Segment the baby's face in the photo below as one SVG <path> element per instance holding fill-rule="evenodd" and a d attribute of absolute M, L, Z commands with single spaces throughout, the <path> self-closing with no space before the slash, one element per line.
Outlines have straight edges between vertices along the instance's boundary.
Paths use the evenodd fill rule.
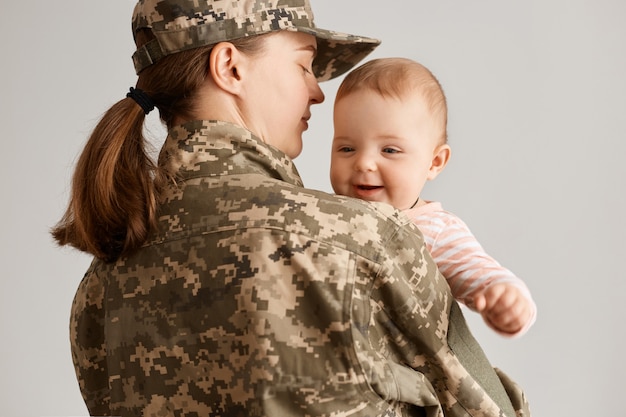
<path fill-rule="evenodd" d="M 416 93 L 406 99 L 386 98 L 371 90 L 361 90 L 347 95 L 335 103 L 334 118 L 334 136 L 332 148 L 330 178 L 335 193 L 372 201 L 385 202 L 399 209 L 406 209 L 412 206 L 420 195 L 426 181 L 435 177 L 431 173 L 431 165 L 438 142 L 438 129 L 422 97 Z"/>

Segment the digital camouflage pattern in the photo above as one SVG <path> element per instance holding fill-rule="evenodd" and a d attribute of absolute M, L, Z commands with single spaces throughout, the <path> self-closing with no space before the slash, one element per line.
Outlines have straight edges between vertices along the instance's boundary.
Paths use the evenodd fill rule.
<path fill-rule="evenodd" d="M 313 13 L 308 0 L 140 0 L 135 7 L 132 24 L 133 34 L 144 28 L 151 29 L 156 39 L 138 49 L 133 56 L 133 60 L 137 74 L 164 56 L 186 50 L 253 35 L 258 35 L 280 30 L 287 30 L 307 33 L 316 36 L 318 45 L 318 52 L 313 64 L 313 71 L 319 81 L 327 80 L 343 74 L 370 53 L 381 42 L 374 39 L 316 28 L 313 19 Z"/>
<path fill-rule="evenodd" d="M 223 122 L 196 121 L 172 129 L 160 154 L 159 165 L 171 180 L 163 196 L 159 229 L 138 253 L 110 264 L 95 259 L 79 286 L 71 311 L 72 353 L 80 387 L 91 414 L 97 415 L 150 416 L 269 416 L 428 416 L 530 416 L 522 390 L 502 373 L 498 376 L 469 332 L 456 302 L 425 248 L 420 232 L 408 219 L 391 207 L 304 189 L 292 160 L 243 128 Z"/>

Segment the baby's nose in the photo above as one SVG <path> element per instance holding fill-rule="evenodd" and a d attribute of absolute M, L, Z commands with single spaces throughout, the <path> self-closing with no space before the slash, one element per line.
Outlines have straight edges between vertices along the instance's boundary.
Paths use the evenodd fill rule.
<path fill-rule="evenodd" d="M 361 172 L 374 171 L 376 168 L 376 164 L 374 160 L 374 159 L 367 155 L 362 155 L 357 158 L 357 159 L 354 166 L 355 170 Z"/>

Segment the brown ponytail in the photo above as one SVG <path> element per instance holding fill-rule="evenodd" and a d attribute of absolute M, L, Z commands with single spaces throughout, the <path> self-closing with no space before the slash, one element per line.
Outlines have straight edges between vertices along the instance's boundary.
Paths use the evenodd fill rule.
<path fill-rule="evenodd" d="M 156 224 L 156 191 L 153 180 L 155 168 L 153 162 L 146 153 L 143 132 L 144 112 L 131 98 L 126 98 L 112 106 L 97 125 L 85 146 L 76 166 L 71 189 L 72 193 L 68 209 L 58 225 L 52 231 L 53 236 L 61 246 L 68 244 L 106 261 L 111 261 L 138 248 L 145 240 L 150 228 Z"/>
<path fill-rule="evenodd" d="M 60 245 L 69 245 L 110 263 L 121 256 L 129 255 L 143 245 L 152 229 L 157 225 L 159 190 L 153 179 L 161 177 L 157 168 L 146 151 L 146 141 L 143 135 L 144 111 L 132 98 L 125 98 L 114 105 L 107 111 L 94 130 L 79 158 L 72 181 L 70 202 L 64 216 L 52 230 L 52 235 Z M 211 47 L 202 47 L 167 56 L 142 71 L 136 85 L 149 96 L 159 110 L 160 117 L 169 130 L 177 122 L 194 119 L 196 93 L 205 80 L 208 70 Z M 242 53 L 257 54 L 262 50 L 262 39 L 268 35 L 262 35 L 231 41 Z M 147 30 L 137 34 L 138 46 L 153 38 Z"/>

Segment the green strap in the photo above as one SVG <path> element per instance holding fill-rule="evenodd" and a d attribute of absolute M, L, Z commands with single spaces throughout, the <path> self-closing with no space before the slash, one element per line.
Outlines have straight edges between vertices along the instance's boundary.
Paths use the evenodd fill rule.
<path fill-rule="evenodd" d="M 516 413 L 501 381 L 486 356 L 484 352 L 469 330 L 460 308 L 456 302 L 453 302 L 451 308 L 449 319 L 450 323 L 448 335 L 448 342 L 451 349 L 465 368 L 507 416 L 515 417 Z"/>
<path fill-rule="evenodd" d="M 136 72 L 138 74 L 144 69 L 149 66 L 156 62 L 165 56 L 157 40 L 153 39 L 145 44 L 134 53 L 132 57 Z"/>

